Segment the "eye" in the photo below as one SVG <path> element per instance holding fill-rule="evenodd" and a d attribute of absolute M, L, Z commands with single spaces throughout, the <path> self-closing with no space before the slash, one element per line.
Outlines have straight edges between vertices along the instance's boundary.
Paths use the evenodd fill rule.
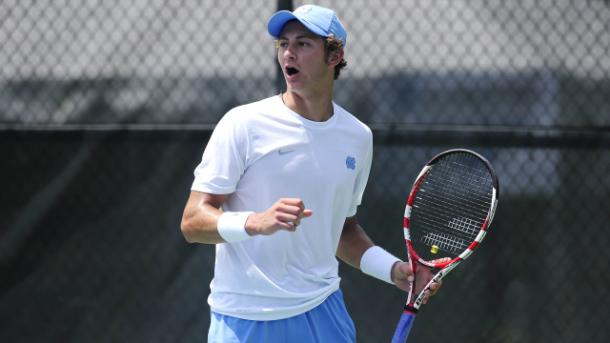
<path fill-rule="evenodd" d="M 288 42 L 284 40 L 276 40 L 276 48 L 282 48 L 284 49 L 288 47 Z"/>

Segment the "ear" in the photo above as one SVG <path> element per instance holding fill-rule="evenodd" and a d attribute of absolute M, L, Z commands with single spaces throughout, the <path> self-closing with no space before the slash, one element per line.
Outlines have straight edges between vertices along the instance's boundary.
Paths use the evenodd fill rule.
<path fill-rule="evenodd" d="M 328 64 L 333 67 L 334 67 L 340 63 L 344 56 L 344 51 L 343 49 L 339 49 L 337 50 L 332 52 L 328 57 Z"/>

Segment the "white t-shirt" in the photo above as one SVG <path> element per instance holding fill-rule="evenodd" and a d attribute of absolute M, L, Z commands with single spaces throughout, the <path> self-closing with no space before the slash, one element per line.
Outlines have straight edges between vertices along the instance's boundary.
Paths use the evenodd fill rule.
<path fill-rule="evenodd" d="M 264 211 L 282 197 L 300 198 L 313 213 L 311 217 L 302 219 L 296 232 L 280 231 L 268 236 L 258 236 L 236 243 L 216 244 L 215 274 L 210 286 L 211 290 L 208 302 L 212 310 L 219 313 L 251 320 L 270 320 L 286 318 L 308 311 L 323 302 L 326 297 L 339 288 L 338 263 L 335 255 L 345 219 L 354 215 L 362 197 L 370 171 L 372 156 L 372 133 L 368 127 L 342 108 L 333 103 L 334 115 L 324 123 L 307 120 L 284 105 L 278 95 L 263 100 L 232 109 L 218 123 L 203 154 L 202 163 L 196 168 L 192 190 L 215 194 L 230 194 L 223 206 L 223 211 Z"/>

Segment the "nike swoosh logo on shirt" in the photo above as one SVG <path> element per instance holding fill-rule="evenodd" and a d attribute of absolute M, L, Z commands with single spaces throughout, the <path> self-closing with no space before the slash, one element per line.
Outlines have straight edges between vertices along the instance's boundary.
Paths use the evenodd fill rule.
<path fill-rule="evenodd" d="M 295 150 L 287 149 L 279 149 L 278 152 L 279 155 L 284 155 L 292 152 Z"/>

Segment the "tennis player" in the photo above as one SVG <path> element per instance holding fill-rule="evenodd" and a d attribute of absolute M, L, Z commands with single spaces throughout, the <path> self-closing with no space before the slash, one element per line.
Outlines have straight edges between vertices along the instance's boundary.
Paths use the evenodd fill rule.
<path fill-rule="evenodd" d="M 333 10 L 306 4 L 293 11 L 279 11 L 268 20 L 268 32 L 276 41 L 278 63 L 282 68 L 287 87 L 284 93 L 230 110 L 218 123 L 204 151 L 201 163 L 196 167 L 190 196 L 186 204 L 181 225 L 182 234 L 188 242 L 216 244 L 215 271 L 208 300 L 211 310 L 211 321 L 207 342 L 356 342 L 354 323 L 346 310 L 340 287 L 337 257 L 368 274 L 406 290 L 409 278 L 416 277 L 417 284 L 425 284 L 432 277 L 429 270 L 420 267 L 414 277 L 408 265 L 373 243 L 356 219 L 357 208 L 361 201 L 371 166 L 373 144 L 371 129 L 332 101 L 334 82 L 345 65 L 346 31 Z M 441 284 L 434 284 L 428 297 L 439 288 Z"/>

